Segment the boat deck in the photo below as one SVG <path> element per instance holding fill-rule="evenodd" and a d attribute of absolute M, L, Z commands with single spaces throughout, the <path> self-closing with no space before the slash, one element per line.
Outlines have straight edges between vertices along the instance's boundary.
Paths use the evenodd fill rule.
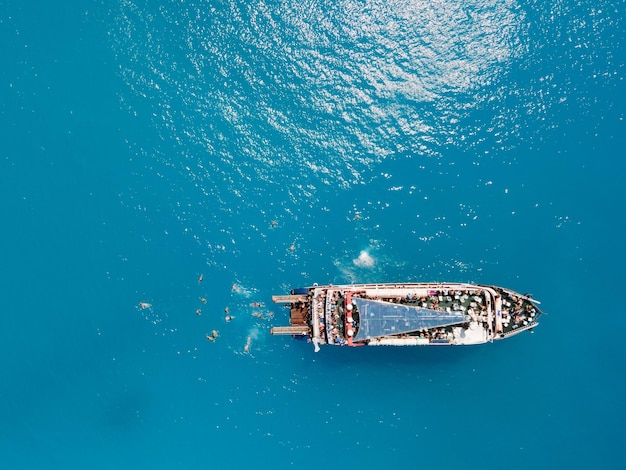
<path fill-rule="evenodd" d="M 431 345 L 446 345 L 477 344 L 505 338 L 536 326 L 541 312 L 533 299 L 509 290 L 493 286 L 466 284 L 364 284 L 344 286 L 317 286 L 310 288 L 307 295 L 275 296 L 274 302 L 290 303 L 290 327 L 272 329 L 272 334 L 286 334 L 297 331 L 301 335 L 307 328 L 311 339 L 322 344 L 344 345 L 385 344 L 410 345 L 426 344 Z M 358 301 L 353 299 L 366 299 L 390 305 L 398 304 L 397 311 L 413 317 L 412 323 L 408 318 L 402 323 L 402 314 L 391 317 L 380 317 L 383 322 L 390 325 L 388 329 L 369 336 L 359 335 L 361 323 Z M 425 315 L 434 323 L 416 322 L 414 315 Z M 445 318 L 456 318 L 446 324 L 437 321 L 439 317 L 445 322 Z M 370 311 L 365 321 L 372 321 Z"/>

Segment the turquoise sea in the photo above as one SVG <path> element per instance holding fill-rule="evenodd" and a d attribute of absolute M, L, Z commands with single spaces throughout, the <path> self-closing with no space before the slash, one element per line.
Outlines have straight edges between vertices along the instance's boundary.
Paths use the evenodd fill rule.
<path fill-rule="evenodd" d="M 0 0 L 0 451 L 0 466 L 5 469 L 248 468 L 622 468 L 626 415 L 624 229 L 626 123 L 626 2 L 622 0 L 535 1 L 513 0 L 299 0 L 95 0 L 59 2 Z M 287 324 L 287 310 L 271 303 L 271 295 L 314 283 L 441 281 L 492 283 L 535 295 L 546 313 L 536 331 L 493 344 L 463 348 L 323 348 L 317 355 L 310 344 L 268 334 L 271 326 Z M 214 342 L 204 337 L 214 329 L 219 335 Z"/>

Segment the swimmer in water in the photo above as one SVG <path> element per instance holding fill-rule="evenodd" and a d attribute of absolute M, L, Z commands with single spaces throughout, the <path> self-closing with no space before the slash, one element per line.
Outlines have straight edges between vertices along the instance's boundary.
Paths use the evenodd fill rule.
<path fill-rule="evenodd" d="M 225 321 L 228 322 L 229 322 L 235 318 L 236 317 L 228 315 L 225 317 Z"/>
<path fill-rule="evenodd" d="M 201 315 L 201 309 L 196 309 L 195 314 L 199 316 Z"/>
<path fill-rule="evenodd" d="M 152 304 L 145 302 L 140 302 L 139 305 L 141 309 L 145 309 L 153 307 L 152 306 Z"/>
<path fill-rule="evenodd" d="M 225 307 L 224 311 L 227 315 L 229 312 L 229 308 L 227 307 Z"/>
<path fill-rule="evenodd" d="M 270 227 L 276 227 L 278 224 L 278 222 L 274 220 L 272 220 L 270 225 L 272 226 Z"/>
<path fill-rule="evenodd" d="M 201 273 L 198 278 L 198 284 L 200 284 L 203 280 L 203 274 Z"/>
<path fill-rule="evenodd" d="M 246 353 L 249 353 L 251 344 L 251 337 L 249 336 L 248 335 L 246 343 L 243 350 L 245 354 Z"/>
<path fill-rule="evenodd" d="M 205 335 L 207 340 L 212 341 L 216 340 L 214 339 L 216 338 L 208 334 L 207 334 Z"/>
<path fill-rule="evenodd" d="M 207 302 L 207 299 L 203 297 L 200 297 L 200 301 L 204 304 L 208 303 Z"/>
<path fill-rule="evenodd" d="M 252 307 L 263 307 L 263 303 L 259 302 L 254 302 L 249 305 Z"/>
<path fill-rule="evenodd" d="M 212 330 L 212 333 L 211 334 L 214 339 L 218 337 L 218 334 L 217 330 Z"/>
<path fill-rule="evenodd" d="M 263 319 L 263 314 L 260 312 L 256 312 L 256 311 L 251 314 L 251 315 L 258 318 Z"/>

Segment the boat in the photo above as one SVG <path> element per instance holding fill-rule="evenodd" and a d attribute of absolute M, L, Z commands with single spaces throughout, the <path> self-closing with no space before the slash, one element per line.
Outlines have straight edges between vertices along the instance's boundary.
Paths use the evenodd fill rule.
<path fill-rule="evenodd" d="M 272 335 L 289 335 L 313 342 L 316 353 L 322 345 L 349 346 L 448 346 L 481 344 L 511 337 L 525 331 L 532 331 L 537 325 L 542 312 L 539 307 L 540 303 L 528 294 L 522 294 L 497 286 L 463 283 L 380 283 L 382 284 L 315 285 L 291 290 L 288 295 L 273 295 L 273 302 L 283 304 L 289 309 L 290 326 L 278 326 L 271 329 Z"/>

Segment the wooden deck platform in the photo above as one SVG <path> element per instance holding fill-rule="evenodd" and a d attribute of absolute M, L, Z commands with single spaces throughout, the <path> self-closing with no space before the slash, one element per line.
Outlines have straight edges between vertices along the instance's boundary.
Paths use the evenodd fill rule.
<path fill-rule="evenodd" d="M 303 326 L 282 326 L 274 327 L 269 331 L 273 335 L 305 335 L 309 334 L 309 329 L 307 325 Z"/>

